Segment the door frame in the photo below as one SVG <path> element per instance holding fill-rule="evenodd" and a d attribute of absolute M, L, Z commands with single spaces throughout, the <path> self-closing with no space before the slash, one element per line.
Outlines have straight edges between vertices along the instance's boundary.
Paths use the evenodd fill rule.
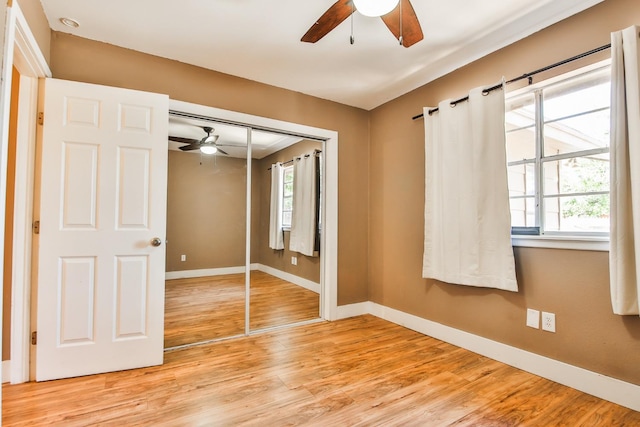
<path fill-rule="evenodd" d="M 9 373 L 11 384 L 29 382 L 30 340 L 31 254 L 32 242 L 32 221 L 35 168 L 34 164 L 35 154 L 38 78 L 51 77 L 51 71 L 38 45 L 18 4 L 14 1 L 7 11 L 4 52 L 3 83 L 0 92 L 0 176 L 6 177 L 9 118 L 11 94 L 12 69 L 14 65 L 21 76 L 19 99 L 16 160 L 16 199 L 14 207 L 14 223 L 12 277 L 11 354 Z M 5 210 L 6 178 L 0 178 L 0 223 L 4 223 Z M 0 234 L 4 238 L 4 227 Z"/>
<path fill-rule="evenodd" d="M 337 276 L 338 254 L 338 132 L 331 130 L 304 125 L 273 119 L 181 101 L 170 99 L 169 107 L 171 111 L 177 111 L 194 115 L 208 117 L 238 125 L 245 126 L 249 129 L 268 129 L 272 131 L 288 134 L 305 135 L 318 140 L 323 140 L 324 183 L 323 230 L 321 237 L 322 256 L 321 260 L 320 281 L 323 287 L 321 294 L 322 298 L 320 304 L 321 317 L 326 320 L 332 321 L 337 319 Z M 248 211 L 250 213 L 250 193 L 247 197 Z M 251 268 L 249 262 L 246 268 Z M 252 182 L 249 176 L 248 183 Z M 249 254 L 249 246 L 246 253 Z"/>

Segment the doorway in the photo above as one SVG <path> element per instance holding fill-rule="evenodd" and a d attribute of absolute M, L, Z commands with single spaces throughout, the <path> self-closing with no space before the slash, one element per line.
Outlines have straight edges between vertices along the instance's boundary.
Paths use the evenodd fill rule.
<path fill-rule="evenodd" d="M 321 156 L 324 140 L 290 132 L 285 133 L 272 129 L 257 129 L 244 123 L 231 123 L 226 119 L 173 110 L 170 115 L 167 233 L 167 274 L 165 308 L 165 349 L 171 349 L 214 341 L 290 325 L 322 320 L 321 305 L 322 297 L 320 234 L 318 234 L 318 251 L 307 255 L 291 251 L 287 248 L 269 249 L 269 234 L 272 182 L 271 166 L 275 163 L 289 165 L 287 176 L 293 176 L 293 161 L 308 154 Z M 279 226 L 288 246 L 290 238 L 290 222 Z M 212 147 L 213 154 L 203 154 L 199 148 L 203 142 Z M 322 211 L 323 197 L 318 197 L 316 216 Z M 318 172 L 317 189 L 324 188 L 320 183 L 324 174 Z M 291 189 L 292 182 L 280 182 L 281 187 Z M 284 201 L 280 199 L 277 206 L 282 209 Z"/>

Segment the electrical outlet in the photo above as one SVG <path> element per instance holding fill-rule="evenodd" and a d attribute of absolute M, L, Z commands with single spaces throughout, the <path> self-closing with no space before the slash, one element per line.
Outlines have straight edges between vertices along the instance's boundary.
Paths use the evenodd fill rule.
<path fill-rule="evenodd" d="M 553 313 L 546 312 L 542 312 L 542 329 L 546 331 L 552 332 L 556 333 L 556 323 L 555 314 Z"/>
<path fill-rule="evenodd" d="M 293 265 L 297 265 L 297 258 L 296 256 L 292 256 L 291 259 L 291 264 Z"/>
<path fill-rule="evenodd" d="M 527 315 L 526 324 L 527 326 L 532 328 L 539 329 L 540 325 L 540 312 L 537 310 L 531 309 L 527 309 Z"/>
<path fill-rule="evenodd" d="M 182 262 L 186 261 L 186 255 L 182 254 L 184 255 L 181 255 L 181 260 Z"/>

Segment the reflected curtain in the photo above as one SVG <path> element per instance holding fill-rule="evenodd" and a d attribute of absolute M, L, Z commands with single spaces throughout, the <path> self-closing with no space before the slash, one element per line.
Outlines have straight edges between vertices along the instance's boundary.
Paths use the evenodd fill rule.
<path fill-rule="evenodd" d="M 282 199 L 283 183 L 282 163 L 274 163 L 271 168 L 271 184 L 270 207 L 269 238 L 269 246 L 271 249 L 280 250 L 284 249 L 284 240 L 282 226 L 282 211 L 280 204 Z"/>
<path fill-rule="evenodd" d="M 503 88 L 484 94 L 482 87 L 470 91 L 468 102 L 459 102 L 453 108 L 449 100 L 439 103 L 439 111 L 430 115 L 428 109 L 424 108 L 425 126 L 425 231 L 423 265 L 423 277 L 435 279 L 449 283 L 517 291 L 514 258 L 510 235 L 511 231 L 507 176 L 504 93 Z"/>
<path fill-rule="evenodd" d="M 294 161 L 293 207 L 289 249 L 307 256 L 313 256 L 315 251 L 316 232 L 317 224 L 317 215 L 316 208 L 317 204 L 316 157 L 314 153 L 298 157 Z"/>
<path fill-rule="evenodd" d="M 638 26 L 633 26 L 622 31 L 612 33 L 611 130 L 611 185 L 610 270 L 611 299 L 614 313 L 621 315 L 639 315 L 640 282 L 638 272 L 640 265 L 640 90 Z"/>

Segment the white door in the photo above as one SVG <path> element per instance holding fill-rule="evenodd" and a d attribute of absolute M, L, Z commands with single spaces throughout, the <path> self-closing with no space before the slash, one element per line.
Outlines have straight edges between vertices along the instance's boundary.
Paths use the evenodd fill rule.
<path fill-rule="evenodd" d="M 165 242 L 168 123 L 168 96 L 47 78 L 44 82 L 44 125 L 42 131 L 40 203 L 40 233 L 38 237 L 36 377 L 38 381 L 163 364 Z"/>

